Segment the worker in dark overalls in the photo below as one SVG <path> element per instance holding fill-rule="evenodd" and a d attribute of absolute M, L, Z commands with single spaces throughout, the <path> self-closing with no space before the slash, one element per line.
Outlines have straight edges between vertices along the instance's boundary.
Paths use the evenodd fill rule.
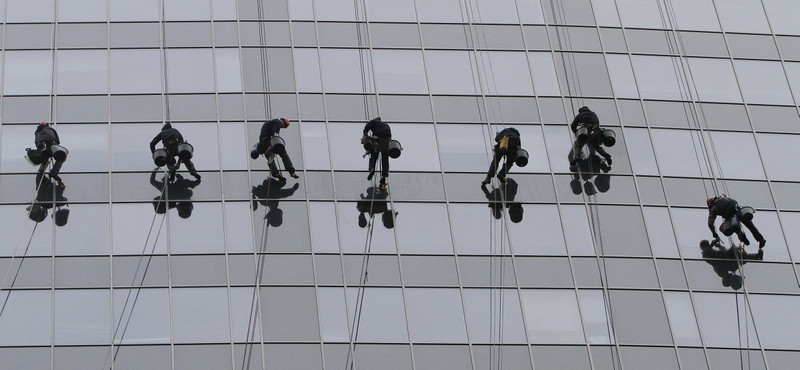
<path fill-rule="evenodd" d="M 368 122 L 363 129 L 362 143 L 368 150 L 370 158 L 368 167 L 369 173 L 366 180 L 372 180 L 376 170 L 376 166 L 379 155 L 381 159 L 381 178 L 379 184 L 379 189 L 384 191 L 388 189 L 387 181 L 389 174 L 389 143 L 392 138 L 391 128 L 388 124 L 382 121 L 380 117 L 376 117 Z"/>
<path fill-rule="evenodd" d="M 38 126 L 35 132 L 35 143 L 36 149 L 28 149 L 28 155 L 36 164 L 40 163 L 37 178 L 38 181 L 43 176 L 48 163 L 48 158 L 53 158 L 53 164 L 49 174 L 50 178 L 56 181 L 59 187 L 65 188 L 66 186 L 59 174 L 61 168 L 66 158 L 67 153 L 66 149 L 60 146 L 60 139 L 55 129 L 43 121 Z"/>
<path fill-rule="evenodd" d="M 724 220 L 720 227 L 720 231 L 727 236 L 736 233 L 740 241 L 746 245 L 751 244 L 740 226 L 743 224 L 749 229 L 753 236 L 759 243 L 759 249 L 764 248 L 766 241 L 763 236 L 755 226 L 752 221 L 752 212 L 742 212 L 743 207 L 739 205 L 737 201 L 724 195 L 707 198 L 707 205 L 709 210 L 708 225 L 715 239 L 720 239 L 715 229 L 715 221 L 717 216 L 721 216 Z M 751 207 L 744 207 L 751 210 Z"/>
<path fill-rule="evenodd" d="M 179 147 L 182 144 L 188 144 L 179 131 L 171 126 L 171 123 L 167 122 L 159 133 L 150 143 L 150 149 L 153 154 L 156 150 L 155 146 L 161 141 L 165 148 L 167 160 L 166 164 L 169 170 L 169 183 L 174 180 L 176 171 L 180 168 L 181 163 L 185 164 L 191 175 L 198 179 L 202 178 L 197 172 L 194 165 L 191 160 L 192 152 L 190 151 L 186 154 L 179 154 Z"/>
<path fill-rule="evenodd" d="M 486 176 L 481 185 L 487 185 L 496 174 L 502 185 L 507 185 L 507 175 L 514 163 L 516 155 L 521 146 L 521 139 L 519 131 L 512 127 L 501 130 L 496 134 L 495 139 L 496 144 L 493 149 L 493 158 Z M 504 156 L 506 161 L 498 174 L 497 167 Z"/>
<path fill-rule="evenodd" d="M 283 163 L 284 167 L 292 178 L 299 178 L 291 160 L 286 150 L 284 143 L 281 138 L 277 143 L 273 143 L 273 138 L 277 136 L 282 128 L 288 128 L 290 124 L 289 118 L 282 118 L 278 119 L 273 119 L 265 122 L 262 126 L 259 137 L 259 142 L 255 145 L 254 149 L 251 153 L 251 158 L 255 159 L 262 153 L 267 159 L 271 175 L 273 177 L 281 183 L 285 183 L 286 179 L 282 175 L 275 162 L 275 156 L 279 156 Z"/>
<path fill-rule="evenodd" d="M 603 130 L 600 128 L 599 119 L 596 114 L 585 106 L 578 109 L 579 113 L 574 119 L 571 124 L 571 129 L 573 133 L 577 134 L 580 129 L 584 128 L 587 130 L 586 135 L 577 135 L 576 139 L 573 146 L 572 160 L 570 161 L 570 165 L 575 165 L 582 159 L 581 154 L 583 145 L 588 143 L 597 153 L 603 156 L 608 166 L 612 164 L 611 156 L 605 150 L 601 145 L 602 141 Z"/>

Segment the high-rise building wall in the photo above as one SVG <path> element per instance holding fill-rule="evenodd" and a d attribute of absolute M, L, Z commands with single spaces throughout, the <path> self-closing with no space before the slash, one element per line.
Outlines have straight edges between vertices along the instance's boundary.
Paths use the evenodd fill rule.
<path fill-rule="evenodd" d="M 0 125 L 0 369 L 442 369 L 795 369 L 800 358 L 799 242 L 793 240 L 792 227 L 800 221 L 800 179 L 794 152 L 800 145 L 800 2 L 785 0 L 0 0 L 2 27 Z M 704 260 L 698 242 L 711 238 L 704 199 L 724 193 L 757 210 L 753 221 L 767 239 L 763 261 Z M 367 160 L 359 142 L 365 122 L 377 116 L 388 122 L 404 149 L 391 163 L 388 192 L 379 192 L 366 177 Z M 198 182 L 182 168 L 172 186 L 154 164 L 147 144 L 168 121 L 195 147 L 193 161 L 203 177 Z M 568 125 L 581 106 L 589 106 L 616 135 L 611 166 L 584 147 L 584 160 L 570 167 L 573 136 Z M 249 158 L 264 120 L 286 116 L 292 124 L 280 132 L 300 177 L 283 184 L 270 180 L 265 157 Z M 60 189 L 22 158 L 39 121 L 52 122 L 69 154 L 61 173 L 67 188 Z M 526 167 L 513 166 L 508 187 L 495 180 L 482 188 L 497 131 L 515 126 L 531 159 Z M 748 256 L 759 250 L 752 236 Z"/>

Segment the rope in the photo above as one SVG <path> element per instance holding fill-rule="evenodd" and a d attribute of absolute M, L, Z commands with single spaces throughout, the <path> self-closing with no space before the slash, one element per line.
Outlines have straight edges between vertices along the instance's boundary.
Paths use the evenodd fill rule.
<path fill-rule="evenodd" d="M 257 12 L 257 19 L 259 23 L 260 59 L 261 57 L 262 73 L 262 89 L 264 93 L 264 105 L 265 119 L 270 119 L 271 115 L 271 93 L 268 91 L 269 87 L 268 63 L 265 25 L 264 27 L 265 20 L 263 12 L 263 0 L 257 0 L 258 11 Z"/>

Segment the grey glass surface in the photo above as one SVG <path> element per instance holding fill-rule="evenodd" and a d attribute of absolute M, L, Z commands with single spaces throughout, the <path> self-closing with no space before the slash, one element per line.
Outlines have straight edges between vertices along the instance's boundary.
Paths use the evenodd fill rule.
<path fill-rule="evenodd" d="M 109 4 L 110 20 L 113 21 L 158 21 L 160 18 L 160 7 L 157 0 L 144 0 L 139 3 L 133 3 L 123 0 L 110 0 Z"/>
<path fill-rule="evenodd" d="M 524 311 L 529 342 L 538 344 L 551 343 L 581 343 L 585 341 L 583 333 L 577 299 L 573 290 L 523 290 L 520 294 L 520 298 Z"/>
<path fill-rule="evenodd" d="M 685 277 L 682 263 L 678 260 L 666 259 L 657 259 L 656 262 L 659 275 L 659 280 L 662 287 L 666 289 L 687 289 L 688 285 L 686 277 Z"/>
<path fill-rule="evenodd" d="M 110 259 L 107 257 L 64 257 L 55 259 L 54 264 L 56 288 L 95 287 L 108 287 L 110 280 Z"/>
<path fill-rule="evenodd" d="M 673 68 L 675 62 L 670 57 L 654 56 L 632 56 L 631 60 L 642 98 L 651 99 L 681 99 L 683 92 L 679 84 L 679 80 Z"/>
<path fill-rule="evenodd" d="M 613 328 L 611 325 L 610 312 L 607 306 L 608 303 L 603 292 L 598 290 L 579 290 L 578 294 L 585 334 L 588 343 L 595 344 L 611 344 L 614 342 L 613 335 Z"/>
<path fill-rule="evenodd" d="M 174 369 L 188 370 L 191 369 L 202 369 L 204 370 L 217 369 L 223 370 L 232 369 L 231 358 L 231 347 L 228 345 L 178 345 L 173 347 L 173 363 Z"/>
<path fill-rule="evenodd" d="M 734 32 L 769 33 L 769 25 L 761 2 L 757 2 L 750 0 L 735 0 L 729 2 L 723 7 L 717 7 L 717 11 L 723 31 Z"/>
<path fill-rule="evenodd" d="M 799 46 L 800 38 L 796 37 L 784 36 L 776 36 L 775 40 L 780 51 L 782 57 L 786 60 L 790 60 L 797 61 L 800 57 L 800 50 Z"/>
<path fill-rule="evenodd" d="M 614 317 L 616 337 L 620 344 L 636 343 L 653 344 L 673 344 L 668 323 L 664 302 L 659 292 L 637 291 L 619 291 L 615 290 L 610 292 L 610 305 Z"/>
<path fill-rule="evenodd" d="M 410 336 L 411 341 L 430 343 L 467 343 L 467 336 L 460 293 L 458 289 L 419 289 L 407 288 L 405 294 Z M 435 305 L 437 310 L 429 310 L 430 305 Z"/>
<path fill-rule="evenodd" d="M 665 54 L 674 53 L 677 48 L 675 38 L 672 32 L 668 31 L 642 30 L 629 29 L 625 33 L 629 50 L 633 53 L 642 53 Z"/>
<path fill-rule="evenodd" d="M 620 350 L 620 358 L 623 366 L 638 368 L 661 368 L 663 369 L 678 368 L 678 359 L 673 348 L 632 347 L 631 347 L 622 347 Z"/>
<path fill-rule="evenodd" d="M 669 317 L 674 340 L 677 345 L 690 346 L 697 346 L 701 344 L 697 323 L 689 294 L 681 292 L 665 292 L 664 297 Z"/>
<path fill-rule="evenodd" d="M 563 368 L 576 369 L 592 369 L 586 348 L 577 346 L 573 347 L 569 347 L 565 346 L 561 347 L 549 346 L 535 346 L 532 350 L 535 361 L 536 369 L 559 369 Z"/>
<path fill-rule="evenodd" d="M 559 221 L 559 211 L 557 207 L 553 205 L 526 205 L 522 206 L 524 216 L 520 222 L 515 222 L 508 211 L 510 221 L 507 225 L 510 241 L 513 245 L 515 254 L 529 255 L 562 255 L 566 254 L 564 235 Z"/>
<path fill-rule="evenodd" d="M 0 295 L 4 301 L 8 298 L 3 316 L 0 320 L 0 326 L 3 334 L 0 338 L 0 343 L 7 346 L 22 345 L 51 345 L 52 320 L 46 320 L 47 317 L 52 317 L 52 300 L 50 291 L 31 291 L 11 292 L 7 291 Z"/>
<path fill-rule="evenodd" d="M 7 51 L 5 54 L 4 66 L 3 93 L 7 95 L 27 95 L 48 94 L 51 92 L 52 60 L 52 54 L 48 51 Z"/>
<path fill-rule="evenodd" d="M 633 0 L 618 0 L 617 6 L 622 26 L 628 27 L 647 28 L 667 28 L 672 25 L 663 23 L 667 20 L 662 18 L 661 13 L 659 8 L 659 4 L 653 3 L 644 3 Z"/>
<path fill-rule="evenodd" d="M 109 318 L 111 314 L 110 303 L 110 290 L 90 289 L 92 290 L 56 290 L 54 297 L 54 344 L 104 344 L 109 342 L 110 322 Z"/>
<path fill-rule="evenodd" d="M 573 286 L 573 279 L 569 262 L 566 258 L 560 257 L 553 258 L 547 257 L 518 257 L 514 259 L 514 267 L 520 286 L 533 287 L 553 287 L 564 288 Z"/>
<path fill-rule="evenodd" d="M 626 98 L 638 98 L 639 95 L 629 57 L 625 55 L 608 54 L 606 57 L 606 62 L 614 94 L 618 97 Z"/>
<path fill-rule="evenodd" d="M 519 296 L 516 290 L 510 289 L 493 290 L 485 289 L 465 289 L 463 295 L 464 309 L 469 337 L 472 342 L 483 343 L 525 343 L 526 339 Z M 501 316 L 496 315 L 502 308 Z M 502 306 L 498 303 L 503 300 Z"/>
<path fill-rule="evenodd" d="M 757 130 L 784 132 L 790 132 L 795 133 L 799 132 L 797 125 L 800 121 L 800 117 L 796 113 L 796 109 L 792 107 L 766 106 L 761 106 L 749 105 L 749 111 L 753 127 Z M 793 85 L 793 89 L 798 90 Z"/>
<path fill-rule="evenodd" d="M 172 360 L 171 355 L 171 351 L 169 346 L 164 345 L 162 346 L 120 346 L 117 353 L 117 357 L 114 362 L 115 368 L 130 370 L 142 368 L 157 368 L 161 366 L 169 366 Z"/>
<path fill-rule="evenodd" d="M 173 312 L 181 312 L 181 315 L 174 316 L 172 322 L 172 334 L 175 342 L 180 343 L 224 342 L 230 340 L 230 331 L 227 292 L 225 288 L 186 288 L 182 289 L 173 289 L 171 294 Z"/>
<path fill-rule="evenodd" d="M 710 136 L 713 141 L 717 143 L 725 143 L 725 145 L 715 145 L 715 154 L 719 162 L 721 174 L 727 178 L 752 179 L 766 179 L 764 173 L 757 147 L 754 138 L 751 134 L 747 133 L 712 132 Z"/>
<path fill-rule="evenodd" d="M 275 288 L 269 287 L 260 289 L 260 296 L 262 308 L 262 330 L 265 340 L 272 341 L 292 341 L 319 340 L 320 336 L 315 293 L 313 288 Z"/>
<path fill-rule="evenodd" d="M 407 50 L 374 50 L 371 54 L 377 89 L 379 93 L 423 94 L 427 93 L 427 85 L 425 79 L 425 72 L 423 62 L 422 53 L 417 51 Z"/>
<path fill-rule="evenodd" d="M 369 29 L 371 43 L 376 46 L 385 47 L 420 47 L 420 39 L 418 25 L 414 24 L 370 24 Z"/>
<path fill-rule="evenodd" d="M 108 30 L 108 42 L 110 47 L 141 47 L 156 46 L 160 45 L 161 39 L 160 33 L 162 28 L 156 23 L 110 23 Z"/>
<path fill-rule="evenodd" d="M 50 349 L 41 347 L 33 348 L 18 347 L 16 348 L 6 348 L 0 349 L 0 356 L 3 356 L 5 369 L 25 368 L 30 369 L 43 369 L 50 368 L 51 360 L 51 356 Z"/>
<path fill-rule="evenodd" d="M 49 257 L 40 258 L 34 257 L 26 257 L 22 258 L 18 257 L 14 259 L 7 258 L 0 261 L 0 265 L 4 273 L 8 273 L 4 282 L 4 288 L 50 288 L 53 284 L 53 259 Z"/>
<path fill-rule="evenodd" d="M 761 134 L 757 134 L 756 137 L 762 158 L 767 177 L 773 180 L 795 181 L 800 180 L 800 174 L 795 171 L 785 171 L 785 152 L 782 148 L 787 148 L 794 147 L 800 138 L 795 135 Z"/>
<path fill-rule="evenodd" d="M 477 77 L 474 57 L 470 52 L 462 51 L 427 50 L 424 52 L 425 62 L 425 68 L 427 72 L 431 94 L 477 94 L 479 87 L 477 84 Z"/>
<path fill-rule="evenodd" d="M 696 56 L 710 56 L 727 57 L 729 54 L 723 34 L 718 33 L 696 32 L 680 32 L 680 38 L 681 44 L 684 51 L 687 55 Z"/>
<path fill-rule="evenodd" d="M 574 65 L 573 70 L 564 71 L 563 68 L 557 68 L 557 70 L 562 91 L 575 93 L 580 91 L 579 95 L 600 96 L 612 96 L 611 86 L 607 68 L 605 64 L 605 60 L 601 54 L 576 54 L 567 56 L 564 53 L 554 54 L 554 60 L 556 64 L 563 66 L 567 59 Z M 565 73 L 570 73 L 569 78 L 565 77 Z"/>
<path fill-rule="evenodd" d="M 114 304 L 114 344 L 155 343 L 170 343 L 170 308 L 168 291 L 164 289 L 116 289 L 113 294 Z"/>
<path fill-rule="evenodd" d="M 678 28 L 685 30 L 716 31 L 721 31 L 715 9 L 715 4 L 713 0 L 690 1 L 688 0 L 679 0 L 671 3 L 670 5 L 675 17 Z"/>
<path fill-rule="evenodd" d="M 702 150 L 702 146 L 700 146 L 699 133 L 694 131 L 682 130 L 673 130 L 651 129 L 651 138 L 660 170 L 663 175 L 672 176 L 700 176 L 708 173 L 708 169 L 704 168 L 703 153 L 697 150 Z"/>
<path fill-rule="evenodd" d="M 469 368 L 472 364 L 469 347 L 461 345 L 414 345 L 414 362 L 418 368 L 443 369 L 453 370 Z"/>
<path fill-rule="evenodd" d="M 776 44 L 772 36 L 758 35 L 749 35 L 729 34 L 727 38 L 728 45 L 731 51 L 731 56 L 735 57 L 744 58 L 775 59 L 779 57 Z"/>
<path fill-rule="evenodd" d="M 401 261 L 403 280 L 404 284 L 413 286 L 418 285 L 441 286 L 458 286 L 458 275 L 456 269 L 455 259 L 450 256 L 402 256 Z"/>
<path fill-rule="evenodd" d="M 358 290 L 350 288 L 347 292 L 348 309 L 347 313 L 352 321 L 356 304 L 360 305 L 361 314 L 358 337 L 358 342 L 399 343 L 409 342 L 408 331 L 406 323 L 406 313 L 402 291 L 396 288 L 365 288 L 362 293 L 363 299 L 362 303 L 356 300 Z"/>
<path fill-rule="evenodd" d="M 167 73 L 169 88 L 171 93 L 193 93 L 214 92 L 213 67 L 213 61 L 211 50 L 203 49 L 170 49 L 166 51 L 167 65 Z"/>
<path fill-rule="evenodd" d="M 688 60 L 691 72 L 700 100 L 723 102 L 741 102 L 742 100 L 737 86 L 737 82 L 732 65 L 728 60 L 716 59 L 694 58 Z M 742 76 L 738 76 L 740 83 Z"/>
<path fill-rule="evenodd" d="M 58 26 L 57 36 L 58 38 L 57 43 L 58 47 L 93 47 L 95 48 L 100 47 L 104 48 L 108 46 L 107 24 L 64 24 Z M 102 15 L 105 16 L 105 9 Z"/>
<path fill-rule="evenodd" d="M 734 66 L 745 102 L 752 103 L 794 105 L 794 101 L 787 82 L 785 74 L 779 62 L 742 60 L 735 60 Z"/>
<path fill-rule="evenodd" d="M 171 281 L 173 285 L 180 286 L 192 285 L 213 286 L 221 286 L 226 285 L 226 262 L 224 256 L 208 255 L 210 256 L 171 256 L 169 260 Z"/>
<path fill-rule="evenodd" d="M 723 347 L 745 347 L 749 343 L 754 343 L 757 337 L 754 331 L 753 318 L 751 310 L 746 304 L 742 295 L 737 295 L 713 293 L 693 293 L 693 299 L 694 305 L 703 341 L 706 346 Z"/>
<path fill-rule="evenodd" d="M 658 278 L 656 274 L 655 266 L 652 260 L 641 260 L 613 258 L 606 258 L 602 260 L 603 265 L 602 267 L 606 274 L 607 284 L 610 288 L 659 288 Z"/>

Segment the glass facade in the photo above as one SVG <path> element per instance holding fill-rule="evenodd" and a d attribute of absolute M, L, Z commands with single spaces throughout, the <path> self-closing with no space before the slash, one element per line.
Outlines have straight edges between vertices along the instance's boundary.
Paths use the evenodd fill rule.
<path fill-rule="evenodd" d="M 791 222 L 800 220 L 800 180 L 790 149 L 800 146 L 800 2 L 787 0 L 1 0 L 0 155 L 0 369 L 474 369 L 795 369 L 800 358 L 800 277 L 800 242 L 791 240 Z M 768 241 L 763 261 L 704 260 L 697 243 L 709 236 L 704 198 L 724 193 L 757 210 L 754 221 Z M 404 152 L 392 161 L 389 192 L 379 193 L 366 178 L 367 159 L 359 142 L 365 122 L 378 115 L 389 123 Z M 592 154 L 576 168 L 569 165 L 573 137 L 568 124 L 585 104 L 616 134 L 610 169 Z M 61 173 L 67 189 L 37 182 L 36 171 L 23 157 L 39 121 L 52 122 L 70 153 Z M 147 145 L 167 120 L 195 147 L 193 161 L 203 178 L 195 181 L 183 168 L 172 185 L 151 158 Z M 287 116 L 293 123 L 281 133 L 300 177 L 283 185 L 271 180 L 265 158 L 249 159 L 264 120 Z M 480 185 L 491 158 L 495 132 L 514 126 L 531 158 L 526 167 L 513 166 L 508 186 Z"/>

